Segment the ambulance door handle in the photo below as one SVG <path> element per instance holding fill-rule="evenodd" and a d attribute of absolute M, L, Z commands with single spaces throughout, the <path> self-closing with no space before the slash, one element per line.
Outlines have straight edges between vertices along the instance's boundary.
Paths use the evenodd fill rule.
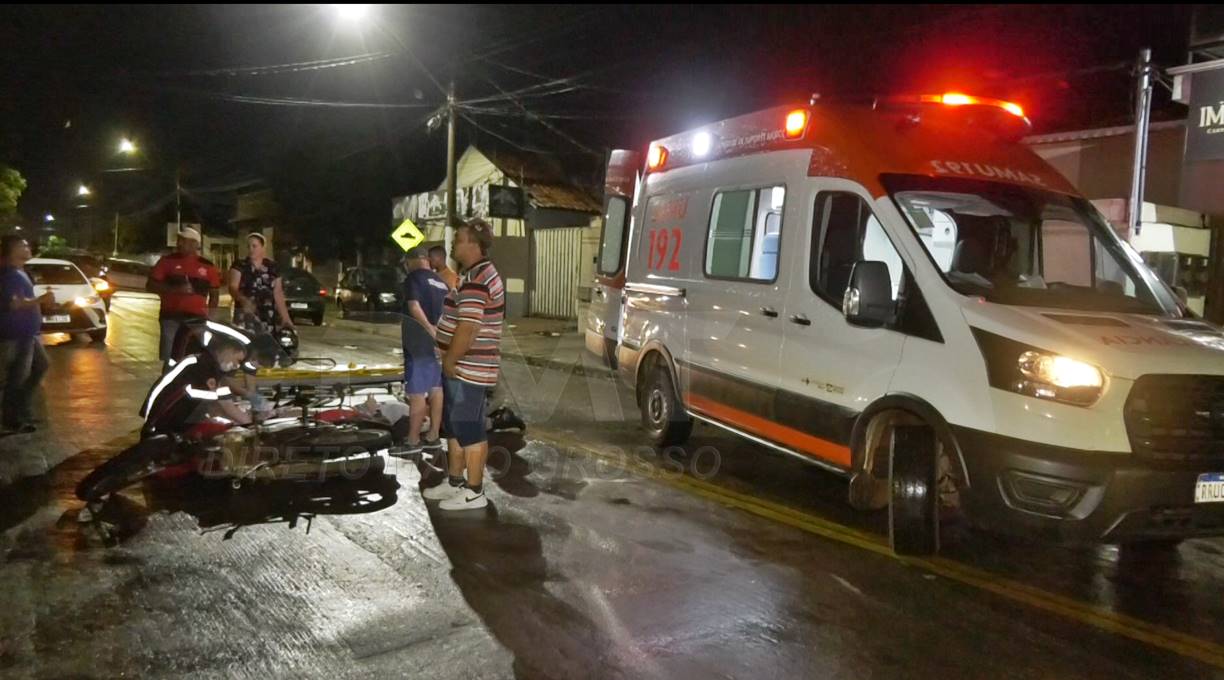
<path fill-rule="evenodd" d="M 804 326 L 811 326 L 811 320 L 804 315 L 800 314 L 790 316 L 790 321 L 796 324 Z"/>
<path fill-rule="evenodd" d="M 775 308 L 769 307 L 761 307 L 760 311 L 764 316 L 772 318 L 778 318 L 778 313 Z"/>

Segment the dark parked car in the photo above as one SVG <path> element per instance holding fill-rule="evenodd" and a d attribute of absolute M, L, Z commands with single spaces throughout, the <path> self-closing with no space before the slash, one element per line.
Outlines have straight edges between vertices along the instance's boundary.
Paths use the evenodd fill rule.
<path fill-rule="evenodd" d="M 386 265 L 371 265 L 347 269 L 336 292 L 336 301 L 342 315 L 351 311 L 374 312 L 384 311 L 395 312 L 400 311 L 400 285 L 403 277 L 397 268 Z"/>
<path fill-rule="evenodd" d="M 291 316 L 295 318 L 303 317 L 308 318 L 317 326 L 323 323 L 328 292 L 324 286 L 310 273 L 298 268 L 286 268 L 282 275 L 282 284 L 288 308 Z"/>
<path fill-rule="evenodd" d="M 108 257 L 106 262 L 110 284 L 119 289 L 145 291 L 147 277 L 151 270 L 150 265 L 139 261 Z"/>

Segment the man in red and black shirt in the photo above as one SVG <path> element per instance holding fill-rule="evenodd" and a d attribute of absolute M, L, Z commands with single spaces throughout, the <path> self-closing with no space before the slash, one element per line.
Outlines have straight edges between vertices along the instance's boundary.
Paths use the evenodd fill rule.
<path fill-rule="evenodd" d="M 161 307 L 159 317 L 161 329 L 159 359 L 165 363 L 171 356 L 174 338 L 184 321 L 207 318 L 209 310 L 217 308 L 219 300 L 220 273 L 210 260 L 199 256 L 201 237 L 196 229 L 186 228 L 179 231 L 176 252 L 162 257 L 154 267 L 148 278 L 146 289 L 161 296 Z"/>

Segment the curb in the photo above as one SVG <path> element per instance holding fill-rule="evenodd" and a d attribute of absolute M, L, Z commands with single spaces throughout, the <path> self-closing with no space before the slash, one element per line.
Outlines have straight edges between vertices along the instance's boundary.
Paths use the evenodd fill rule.
<path fill-rule="evenodd" d="M 401 329 L 399 324 L 383 324 L 340 319 L 326 321 L 326 327 L 397 339 L 401 338 Z"/>
<path fill-rule="evenodd" d="M 561 370 L 584 376 L 613 376 L 617 373 L 612 369 L 605 366 L 587 366 L 581 357 L 573 362 L 568 362 L 525 354 L 508 352 L 503 349 L 502 356 L 519 360 L 531 366 Z M 384 324 L 338 319 L 328 322 L 328 327 L 384 337 L 399 339 L 401 335 L 399 324 Z"/>

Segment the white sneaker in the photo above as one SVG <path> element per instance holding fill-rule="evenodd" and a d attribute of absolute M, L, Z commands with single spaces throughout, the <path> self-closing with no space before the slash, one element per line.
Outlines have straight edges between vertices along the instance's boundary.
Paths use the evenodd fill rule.
<path fill-rule="evenodd" d="M 467 489 L 461 486 L 458 487 L 450 485 L 449 480 L 444 479 L 441 484 L 425 489 L 422 494 L 426 500 L 439 500 L 443 501 L 461 494 Z"/>
<path fill-rule="evenodd" d="M 463 493 L 455 495 L 439 504 L 439 510 L 455 511 L 479 509 L 485 508 L 488 504 L 487 498 L 483 492 L 477 493 L 464 487 Z"/>

